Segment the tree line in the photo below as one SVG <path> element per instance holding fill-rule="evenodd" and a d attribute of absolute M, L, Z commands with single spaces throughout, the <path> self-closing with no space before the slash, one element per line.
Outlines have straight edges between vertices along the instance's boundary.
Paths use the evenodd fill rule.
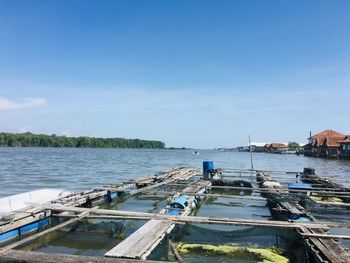
<path fill-rule="evenodd" d="M 54 134 L 51 135 L 26 133 L 6 133 L 2 132 L 4 133 L 0 133 L 0 147 L 58 147 L 81 148 L 150 148 L 158 148 L 162 149 L 166 146 L 162 141 L 147 140 L 136 139 L 116 138 L 107 138 L 85 137 L 87 136 L 80 137 L 76 137 L 58 136 Z"/>

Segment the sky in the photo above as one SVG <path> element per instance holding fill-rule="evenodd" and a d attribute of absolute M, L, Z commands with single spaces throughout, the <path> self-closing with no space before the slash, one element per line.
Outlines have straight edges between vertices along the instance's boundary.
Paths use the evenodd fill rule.
<path fill-rule="evenodd" d="M 330 128 L 350 135 L 349 113 L 350 95 L 350 1 L 287 1 L 224 1 L 162 0 L 88 1 L 0 0 L 0 131 L 41 133 L 74 136 L 119 137 L 163 140 L 168 147 L 188 147 L 201 148 L 232 147 L 248 144 L 248 134 L 254 141 L 269 142 L 305 142 L 310 130 L 314 133 Z"/>

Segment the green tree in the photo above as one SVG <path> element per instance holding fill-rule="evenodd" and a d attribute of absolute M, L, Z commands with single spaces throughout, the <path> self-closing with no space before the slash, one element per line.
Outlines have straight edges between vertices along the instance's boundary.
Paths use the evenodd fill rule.
<path fill-rule="evenodd" d="M 291 150 L 296 150 L 300 149 L 301 146 L 296 142 L 288 142 L 288 148 Z"/>
<path fill-rule="evenodd" d="M 80 137 L 74 137 L 58 136 L 54 134 L 50 135 L 39 134 L 25 133 L 20 134 L 10 133 L 0 133 L 0 146 L 11 147 L 75 147 L 98 148 L 164 148 L 165 144 L 160 141 L 146 140 L 136 139 L 114 138 L 110 138 Z"/>

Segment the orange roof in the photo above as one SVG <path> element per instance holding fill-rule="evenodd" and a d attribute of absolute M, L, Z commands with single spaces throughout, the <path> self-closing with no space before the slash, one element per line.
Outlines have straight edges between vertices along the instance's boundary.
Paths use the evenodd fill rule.
<path fill-rule="evenodd" d="M 335 137 L 327 138 L 325 144 L 328 147 L 337 147 L 341 146 L 339 144 L 339 140 L 343 139 L 345 137 L 343 136 L 339 137 Z"/>
<path fill-rule="evenodd" d="M 342 138 L 342 139 L 337 141 L 337 143 L 350 143 L 350 135 L 346 135 L 346 136 Z"/>
<path fill-rule="evenodd" d="M 338 141 L 343 139 L 345 136 L 344 134 L 337 132 L 333 130 L 328 129 L 324 131 L 323 131 L 312 136 L 308 139 L 314 139 L 315 141 L 313 144 L 314 147 L 317 144 L 319 146 L 324 144 L 329 147 L 335 147 L 339 146 L 339 143 L 337 143 Z"/>
<path fill-rule="evenodd" d="M 317 139 L 332 137 L 337 137 L 346 136 L 343 134 L 330 129 L 326 129 L 328 130 L 325 130 L 310 137 L 310 138 Z"/>

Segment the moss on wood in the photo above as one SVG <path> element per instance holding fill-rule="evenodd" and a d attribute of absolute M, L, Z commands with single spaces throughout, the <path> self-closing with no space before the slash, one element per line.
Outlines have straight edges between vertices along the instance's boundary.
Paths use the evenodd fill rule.
<path fill-rule="evenodd" d="M 236 259 L 247 260 L 256 260 L 257 262 L 268 263 L 287 263 L 289 262 L 288 258 L 284 257 L 281 249 L 275 247 L 265 248 L 248 247 L 242 246 L 236 244 L 214 245 L 203 244 L 199 244 L 181 243 L 177 248 L 178 252 L 181 254 L 193 253 L 208 256 L 219 256 L 232 257 Z"/>

